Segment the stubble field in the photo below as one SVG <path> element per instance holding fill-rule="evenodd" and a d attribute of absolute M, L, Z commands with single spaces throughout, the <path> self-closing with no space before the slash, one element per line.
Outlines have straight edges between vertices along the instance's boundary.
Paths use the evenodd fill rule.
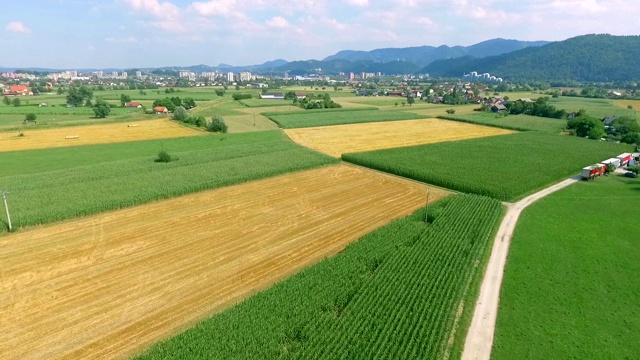
<path fill-rule="evenodd" d="M 124 123 L 118 123 L 47 129 L 23 130 L 24 136 L 19 136 L 19 132 L 0 132 L 0 152 L 84 145 L 122 142 L 180 137 L 202 135 L 202 132 L 185 127 L 166 119 L 161 119 Z"/>
<path fill-rule="evenodd" d="M 285 130 L 286 134 L 294 141 L 299 144 L 330 155 L 338 158 L 343 154 L 417 145 L 459 140 L 498 135 L 510 134 L 514 131 L 452 121 L 432 119 L 423 119 L 421 120 L 414 120 L 332 126 L 294 129 Z"/>
<path fill-rule="evenodd" d="M 328 256 L 334 255 L 349 243 L 394 219 L 407 215 L 424 205 L 426 185 L 347 165 L 337 165 L 210 191 L 44 227 L 39 227 L 0 237 L 0 292 L 0 352 L 5 359 L 46 358 L 117 358 L 129 356 L 174 333 L 184 330 L 198 321 Z M 447 195 L 446 191 L 433 188 L 430 193 L 432 201 Z"/>

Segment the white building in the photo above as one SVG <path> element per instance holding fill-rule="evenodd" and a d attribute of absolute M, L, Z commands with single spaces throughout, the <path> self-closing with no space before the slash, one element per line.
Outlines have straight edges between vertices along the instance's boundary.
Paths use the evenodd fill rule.
<path fill-rule="evenodd" d="M 233 82 L 235 81 L 235 77 L 233 72 L 228 72 L 226 77 L 228 82 Z"/>
<path fill-rule="evenodd" d="M 242 82 L 248 82 L 254 79 L 252 76 L 253 75 L 249 72 L 240 72 L 239 75 L 239 81 Z"/>

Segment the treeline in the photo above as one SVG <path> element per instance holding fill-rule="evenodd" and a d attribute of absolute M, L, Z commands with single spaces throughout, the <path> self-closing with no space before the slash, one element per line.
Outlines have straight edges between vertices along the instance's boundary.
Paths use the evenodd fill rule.
<path fill-rule="evenodd" d="M 566 110 L 556 109 L 554 106 L 547 103 L 549 99 L 548 97 L 540 97 L 535 102 L 515 101 L 507 102 L 505 106 L 510 114 L 525 114 L 535 116 L 561 119 L 567 116 Z"/>
<path fill-rule="evenodd" d="M 341 105 L 333 101 L 328 93 L 326 93 L 322 96 L 318 95 L 310 94 L 303 98 L 298 98 L 293 92 L 289 92 L 285 95 L 285 99 L 293 99 L 293 105 L 300 107 L 304 109 L 316 109 L 337 108 L 341 108 Z"/>
<path fill-rule="evenodd" d="M 169 112 L 174 112 L 177 107 L 183 107 L 187 109 L 190 109 L 197 106 L 193 98 L 189 97 L 182 99 L 179 97 L 166 97 L 163 99 L 158 99 L 153 102 L 153 107 L 162 106 L 166 107 Z"/>

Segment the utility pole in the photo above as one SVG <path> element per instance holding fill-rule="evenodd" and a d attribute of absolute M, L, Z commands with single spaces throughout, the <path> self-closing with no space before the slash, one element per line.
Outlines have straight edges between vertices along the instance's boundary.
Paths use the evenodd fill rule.
<path fill-rule="evenodd" d="M 254 109 L 253 116 L 253 126 L 257 125 L 256 124 L 256 118 L 255 111 Z"/>
<path fill-rule="evenodd" d="M 10 193 L 6 191 L 0 191 L 0 195 L 1 194 L 3 198 L 7 216 L 9 230 L 10 232 L 12 231 L 12 227 L 9 210 L 6 195 L 8 195 Z"/>
<path fill-rule="evenodd" d="M 426 203 L 425 210 L 425 223 L 428 223 L 428 216 L 429 198 L 429 190 L 427 189 Z"/>

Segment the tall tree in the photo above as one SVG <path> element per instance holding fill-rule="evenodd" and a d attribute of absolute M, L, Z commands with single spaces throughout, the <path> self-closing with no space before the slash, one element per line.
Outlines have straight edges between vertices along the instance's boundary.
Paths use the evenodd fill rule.
<path fill-rule="evenodd" d="M 103 100 L 98 99 L 100 100 L 97 100 L 93 107 L 94 112 L 96 118 L 104 118 L 109 115 L 109 114 L 111 110 L 108 104 Z"/>

